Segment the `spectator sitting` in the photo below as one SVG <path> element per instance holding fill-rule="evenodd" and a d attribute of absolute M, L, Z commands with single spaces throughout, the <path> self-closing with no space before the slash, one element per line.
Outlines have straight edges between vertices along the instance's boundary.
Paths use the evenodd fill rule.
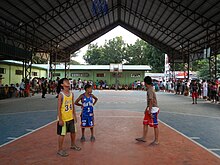
<path fill-rule="evenodd" d="M 6 98 L 10 97 L 9 94 L 9 88 L 7 84 L 6 83 L 4 90 L 5 96 Z"/>

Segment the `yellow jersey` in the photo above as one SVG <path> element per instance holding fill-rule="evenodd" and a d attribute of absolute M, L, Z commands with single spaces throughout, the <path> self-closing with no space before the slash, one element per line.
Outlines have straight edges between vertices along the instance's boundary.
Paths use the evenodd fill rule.
<path fill-rule="evenodd" d="M 62 92 L 60 92 L 63 96 L 62 100 L 61 109 L 62 120 L 65 121 L 69 121 L 73 119 L 73 95 L 70 91 L 70 95 L 68 96 L 67 96 Z"/>

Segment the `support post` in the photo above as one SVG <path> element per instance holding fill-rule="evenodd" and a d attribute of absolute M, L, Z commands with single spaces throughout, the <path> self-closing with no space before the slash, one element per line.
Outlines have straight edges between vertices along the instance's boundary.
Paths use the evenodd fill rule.
<path fill-rule="evenodd" d="M 65 76 L 63 77 L 67 78 L 67 62 L 65 60 Z"/>
<path fill-rule="evenodd" d="M 188 77 L 187 75 L 187 81 L 189 81 L 190 69 L 190 50 L 189 52 L 190 46 L 188 41 L 188 50 L 187 63 L 188 64 L 187 67 L 188 67 L 187 69 L 187 73 Z"/>

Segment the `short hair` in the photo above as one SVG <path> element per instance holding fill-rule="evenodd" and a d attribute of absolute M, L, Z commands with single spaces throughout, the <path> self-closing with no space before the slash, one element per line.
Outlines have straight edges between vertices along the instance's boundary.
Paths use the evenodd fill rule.
<path fill-rule="evenodd" d="M 144 78 L 144 82 L 149 85 L 152 85 L 152 78 L 149 76 L 147 76 Z"/>
<path fill-rule="evenodd" d="M 86 92 L 87 89 L 92 87 L 92 85 L 88 84 L 86 84 L 84 88 Z"/>

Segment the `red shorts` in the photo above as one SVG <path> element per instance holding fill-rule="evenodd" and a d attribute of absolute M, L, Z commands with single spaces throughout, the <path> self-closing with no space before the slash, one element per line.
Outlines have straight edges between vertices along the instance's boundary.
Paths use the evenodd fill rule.
<path fill-rule="evenodd" d="M 153 117 L 153 119 L 150 114 L 147 113 L 149 112 L 146 112 L 144 117 L 143 124 L 144 125 L 149 125 L 151 127 L 157 128 L 158 124 L 158 117 L 159 111 L 155 113 L 152 113 Z"/>
<path fill-rule="evenodd" d="M 198 98 L 198 92 L 192 92 L 192 98 Z"/>

